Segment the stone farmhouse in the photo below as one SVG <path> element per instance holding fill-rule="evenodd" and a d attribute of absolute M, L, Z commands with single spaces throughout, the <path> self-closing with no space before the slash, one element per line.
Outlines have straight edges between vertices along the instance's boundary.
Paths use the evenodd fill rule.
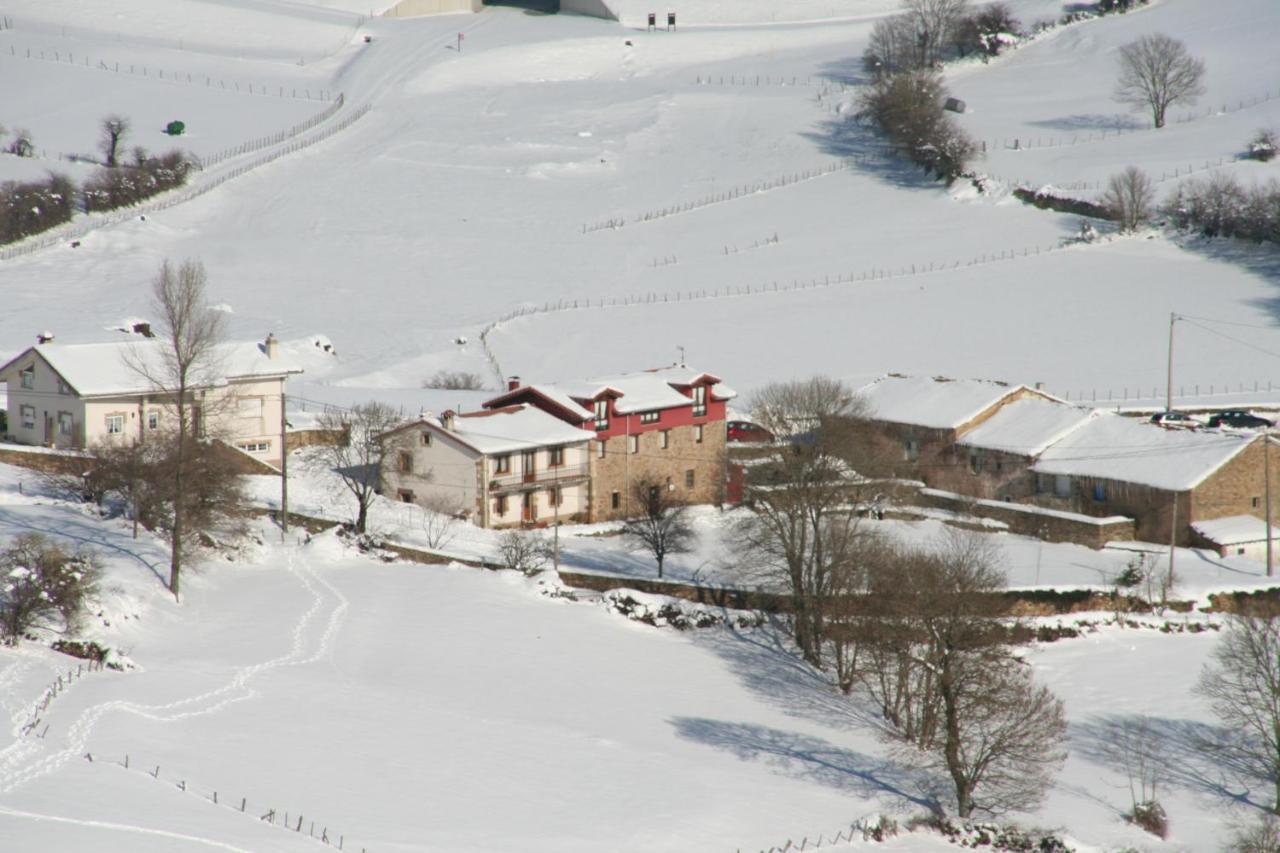
<path fill-rule="evenodd" d="M 899 473 L 925 483 L 922 499 L 938 505 L 957 506 L 956 495 L 982 502 L 972 507 L 1027 533 L 1046 529 L 1050 538 L 1078 541 L 1097 547 L 1103 535 L 1167 543 L 1174 535 L 1179 545 L 1190 545 L 1205 538 L 1194 526 L 1212 520 L 1246 516 L 1261 520 L 1264 513 L 1264 436 L 1226 430 L 1172 429 L 1112 413 L 1075 407 L 1036 389 L 983 380 L 951 380 L 893 375 L 859 389 L 872 423 L 872 434 L 886 452 L 900 456 Z M 1280 465 L 1272 465 L 1272 490 L 1280 490 Z M 1032 506 L 1048 511 L 1035 518 L 1022 518 Z M 1006 510 L 983 505 L 993 500 L 1007 505 Z M 1118 522 L 1131 519 L 1129 531 Z"/>
<path fill-rule="evenodd" d="M 62 344 L 46 339 L 0 366 L 0 380 L 7 384 L 7 441 L 51 448 L 84 450 L 108 443 L 140 440 L 172 423 L 174 397 L 144 375 L 139 366 L 152 376 L 163 376 L 163 345 L 158 340 L 137 338 L 102 343 Z M 281 407 L 288 377 L 303 371 L 281 355 L 274 335 L 261 342 L 226 343 L 218 349 L 211 368 L 191 392 L 192 417 L 197 434 L 220 439 L 272 467 L 279 467 L 284 444 Z"/>
<path fill-rule="evenodd" d="M 514 377 L 504 393 L 485 402 L 481 411 L 426 416 L 385 434 L 389 445 L 382 475 L 383 494 L 430 507 L 451 506 L 484 527 L 544 524 L 554 519 L 591 522 L 628 517 L 637 511 L 634 492 L 637 482 L 673 491 L 682 501 L 697 504 L 722 500 L 725 472 L 726 402 L 735 395 L 718 377 L 679 366 L 565 383 L 524 385 Z"/>

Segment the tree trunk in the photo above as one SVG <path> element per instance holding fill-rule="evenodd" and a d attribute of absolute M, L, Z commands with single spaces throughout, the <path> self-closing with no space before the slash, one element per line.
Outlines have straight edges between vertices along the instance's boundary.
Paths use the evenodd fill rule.
<path fill-rule="evenodd" d="M 359 502 L 359 509 L 355 527 L 358 534 L 364 534 L 366 531 L 369 501 L 363 498 Z"/>
<path fill-rule="evenodd" d="M 180 576 L 182 556 L 182 539 L 185 532 L 185 510 L 184 473 L 188 430 L 185 394 L 185 375 L 179 381 L 177 401 L 178 437 L 174 467 L 174 484 L 173 507 L 174 520 L 172 533 L 169 589 L 175 600 L 180 598 Z"/>
<path fill-rule="evenodd" d="M 961 740 L 957 697 L 949 660 L 944 658 L 940 682 L 940 691 L 944 709 L 945 735 L 944 757 L 948 772 L 953 781 L 957 799 L 957 815 L 962 818 L 970 818 L 974 807 L 972 796 L 972 782 L 965 772 L 960 752 Z"/>
<path fill-rule="evenodd" d="M 657 575 L 659 579 L 663 579 L 664 561 L 664 554 L 659 552 L 656 556 L 657 566 Z"/>

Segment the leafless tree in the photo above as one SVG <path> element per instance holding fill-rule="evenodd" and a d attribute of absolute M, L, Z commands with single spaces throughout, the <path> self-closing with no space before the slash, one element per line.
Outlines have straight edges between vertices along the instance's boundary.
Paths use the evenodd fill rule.
<path fill-rule="evenodd" d="M 852 392 L 841 382 L 821 376 L 806 380 L 772 384 L 761 389 L 751 401 L 752 419 L 774 435 L 780 444 L 773 456 L 749 469 L 743 497 L 753 511 L 734 530 L 734 554 L 743 571 L 756 574 L 762 583 L 784 586 L 791 596 L 793 636 L 806 661 L 822 667 L 825 614 L 832 596 L 837 571 L 856 561 L 867 539 L 854 510 L 862 493 L 867 489 L 868 443 L 859 440 L 864 411 Z"/>
<path fill-rule="evenodd" d="M 452 390 L 483 390 L 485 386 L 483 378 L 479 375 L 472 372 L 441 370 L 422 382 L 422 388 Z"/>
<path fill-rule="evenodd" d="M 112 114 L 102 118 L 100 126 L 100 139 L 99 146 L 104 156 L 106 166 L 113 168 L 118 165 L 118 156 L 122 142 L 129 133 L 131 128 L 131 123 L 129 119 L 118 114 Z"/>
<path fill-rule="evenodd" d="M 1163 838 L 1167 834 L 1168 824 L 1165 812 L 1157 797 L 1158 787 L 1164 775 L 1167 758 L 1161 741 L 1153 729 L 1150 717 L 1141 716 L 1125 720 L 1110 729 L 1111 739 L 1104 745 L 1104 749 L 1114 762 L 1123 767 L 1127 775 L 1131 799 L 1130 819 L 1139 826 Z"/>
<path fill-rule="evenodd" d="M 1003 578 L 995 564 L 991 545 L 978 536 L 956 533 L 929 550 L 904 549 L 895 560 L 879 561 L 873 568 L 869 607 L 877 616 L 867 622 L 860 638 L 866 651 L 862 682 L 882 708 L 890 739 L 902 746 L 903 754 L 945 773 L 952 781 L 959 816 L 968 818 L 977 810 L 994 814 L 1033 807 L 1044 796 L 1053 772 L 1066 756 L 1061 747 L 1066 728 L 1062 703 L 1045 688 L 1035 686 L 1025 665 L 1006 647 L 1007 630 L 996 621 Z"/>
<path fill-rule="evenodd" d="M 0 640 L 15 645 L 29 629 L 44 626 L 65 630 L 74 629 L 85 602 L 95 591 L 100 572 L 95 552 L 84 548 L 73 551 L 39 533 L 26 533 L 15 537 L 0 554 Z"/>
<path fill-rule="evenodd" d="M 1237 828 L 1232 834 L 1223 850 L 1227 853 L 1280 853 L 1280 820 L 1272 813 L 1263 813 L 1247 825 Z"/>
<path fill-rule="evenodd" d="M 1132 232 L 1151 217 L 1155 199 L 1155 185 L 1146 173 L 1134 166 L 1129 166 L 1123 171 L 1110 177 L 1107 189 L 1101 199 L 1102 205 L 1119 224 L 1122 232 Z"/>
<path fill-rule="evenodd" d="M 1150 110 L 1155 128 L 1161 128 L 1165 125 L 1167 108 L 1178 103 L 1194 104 L 1197 98 L 1206 91 L 1203 82 L 1205 67 L 1203 62 L 1190 55 L 1182 42 L 1164 34 L 1149 34 L 1121 47 L 1119 55 L 1119 73 L 1114 94 L 1115 100 L 1129 105 L 1136 110 Z"/>
<path fill-rule="evenodd" d="M 372 401 L 362 404 L 358 404 L 349 410 L 330 410 L 321 415 L 319 423 L 320 429 L 344 435 L 346 439 L 324 446 L 323 452 L 335 473 L 341 478 L 343 484 L 356 500 L 357 510 L 353 525 L 356 533 L 366 533 L 369 509 L 380 487 L 381 467 L 390 449 L 390 444 L 382 439 L 382 435 L 397 425 L 400 419 L 395 409 L 384 403 Z"/>
<path fill-rule="evenodd" d="M 1215 713 L 1227 728 L 1245 735 L 1249 741 L 1239 746 L 1261 756 L 1274 784 L 1273 812 L 1280 815 L 1280 617 L 1233 614 L 1198 682 L 1196 692 L 1208 700 Z"/>
<path fill-rule="evenodd" d="M 688 512 L 688 505 L 673 492 L 667 482 L 655 477 L 642 477 L 632 483 L 632 499 L 640 511 L 639 515 L 624 522 L 622 531 L 624 536 L 645 549 L 655 557 L 659 579 L 663 577 L 665 559 L 668 554 L 685 553 L 692 550 L 696 537 Z"/>
<path fill-rule="evenodd" d="M 948 93 L 938 75 L 929 71 L 914 71 L 879 77 L 861 93 L 859 100 L 862 118 L 870 120 L 895 146 L 912 161 L 943 179 L 950 181 L 961 175 L 977 152 L 976 145 L 942 108 Z"/>
<path fill-rule="evenodd" d="M 521 571 L 527 574 L 533 574 L 543 570 L 552 557 L 550 547 L 543 537 L 534 532 L 512 529 L 503 533 L 499 539 L 497 549 L 499 562 L 504 568 Z"/>
<path fill-rule="evenodd" d="M 194 398 L 195 390 L 212 387 L 220 372 L 219 349 L 225 338 L 225 315 L 209 306 L 207 295 L 207 276 L 201 261 L 187 260 L 175 268 L 166 258 L 152 284 L 152 309 L 157 317 L 155 341 L 140 345 L 125 356 L 130 367 L 150 382 L 158 397 L 173 409 L 173 419 L 155 440 L 166 444 L 164 474 L 168 479 L 172 518 L 168 528 L 171 554 L 169 588 L 176 599 L 180 594 L 180 575 L 187 541 L 199 534 L 199 528 L 188 529 L 189 517 L 199 508 L 194 488 L 196 454 L 192 453 L 209 412 L 202 412 Z"/>
<path fill-rule="evenodd" d="M 19 128 L 14 131 L 14 137 L 11 141 L 7 149 L 8 153 L 23 157 L 33 157 L 35 153 L 33 138 L 32 133 L 27 129 L 23 128 Z"/>
<path fill-rule="evenodd" d="M 903 13 L 911 22 L 920 49 L 921 67 L 928 68 L 942 61 L 947 46 L 953 42 L 960 24 L 969 13 L 968 0 L 902 0 Z"/>
<path fill-rule="evenodd" d="M 435 549 L 441 549 L 447 546 L 456 536 L 462 504 L 461 500 L 439 493 L 433 493 L 420 502 L 425 510 L 422 522 L 422 527 L 428 547 Z"/>

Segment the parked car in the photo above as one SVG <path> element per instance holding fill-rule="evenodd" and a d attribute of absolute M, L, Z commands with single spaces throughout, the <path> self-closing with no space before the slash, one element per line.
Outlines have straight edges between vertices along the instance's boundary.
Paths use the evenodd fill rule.
<path fill-rule="evenodd" d="M 1275 422 L 1242 410 L 1229 410 L 1215 413 L 1209 418 L 1208 425 L 1212 427 L 1252 428 L 1273 427 Z"/>
<path fill-rule="evenodd" d="M 738 420 L 732 420 L 727 423 L 727 442 L 762 443 L 773 441 L 773 434 L 757 424 L 748 421 Z"/>
<path fill-rule="evenodd" d="M 1163 411 L 1155 414 L 1150 419 L 1152 423 L 1171 428 L 1194 428 L 1200 425 L 1200 422 L 1185 413 L 1176 411 Z"/>

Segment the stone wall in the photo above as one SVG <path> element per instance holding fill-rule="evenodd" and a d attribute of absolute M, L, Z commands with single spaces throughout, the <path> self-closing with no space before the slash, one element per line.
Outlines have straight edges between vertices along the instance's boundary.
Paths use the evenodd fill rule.
<path fill-rule="evenodd" d="M 1126 541 L 1135 539 L 1136 531 L 1133 519 L 1116 517 L 1100 518 L 1062 511 L 1048 511 L 1024 504 L 974 499 L 964 495 L 929 489 L 921 490 L 917 499 L 924 505 L 1000 521 L 1008 525 L 1008 531 L 1054 542 L 1070 542 L 1100 550 L 1108 541 Z"/>
<path fill-rule="evenodd" d="M 346 430 L 317 429 L 298 430 L 286 432 L 285 440 L 287 452 L 291 453 L 302 448 L 313 446 L 332 446 L 340 444 L 345 444 L 348 439 L 348 434 Z"/>
<path fill-rule="evenodd" d="M 662 430 L 651 430 L 632 437 L 616 436 L 604 442 L 604 457 L 599 454 L 600 441 L 591 442 L 590 454 L 591 478 L 590 516 L 593 521 L 618 519 L 634 513 L 634 497 L 630 492 L 635 483 L 648 478 L 673 485 L 673 494 L 689 504 L 707 504 L 722 501 L 725 471 L 725 421 L 715 421 L 703 425 L 703 442 L 695 442 L 695 427 L 691 425 L 671 427 L 668 431 L 668 447 L 661 447 Z M 633 437 L 638 441 L 637 453 L 629 453 L 628 444 Z M 693 477 L 693 487 L 687 485 L 690 470 Z M 618 507 L 612 506 L 615 491 L 618 496 Z"/>
<path fill-rule="evenodd" d="M 89 454 L 73 452 L 38 452 L 0 447 L 0 463 L 6 464 L 46 473 L 82 473 L 91 468 L 95 462 Z"/>
<path fill-rule="evenodd" d="M 1190 521 L 1203 521 L 1238 515 L 1251 515 L 1261 519 L 1265 514 L 1264 443 L 1259 438 L 1211 476 L 1191 493 Z M 1280 515 L 1280 448 L 1273 443 L 1270 449 L 1270 470 L 1273 518 Z"/>

